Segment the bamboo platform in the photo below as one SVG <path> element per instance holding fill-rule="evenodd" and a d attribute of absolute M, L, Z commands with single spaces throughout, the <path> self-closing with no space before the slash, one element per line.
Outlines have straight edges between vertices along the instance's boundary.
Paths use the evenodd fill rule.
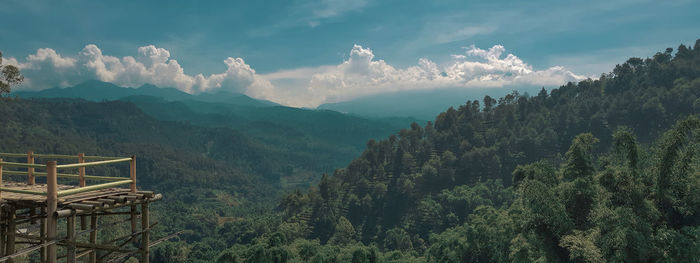
<path fill-rule="evenodd" d="M 149 217 L 149 203 L 162 199 L 162 195 L 147 191 L 138 191 L 136 185 L 136 170 L 135 157 L 108 157 L 77 155 L 36 154 L 30 151 L 26 154 L 0 153 L 0 262 L 14 262 L 15 258 L 39 252 L 40 262 L 54 263 L 58 261 L 73 263 L 80 259 L 84 262 L 121 262 L 135 255 L 139 255 L 140 262 L 149 262 L 150 247 L 165 240 L 162 239 L 150 244 L 150 229 L 157 223 L 151 223 Z M 85 167 L 116 164 L 116 163 L 129 162 L 129 177 L 110 177 L 85 175 Z M 97 230 L 118 226 L 120 224 L 129 225 L 132 233 L 102 244 L 97 243 Z M 35 164 L 35 158 L 48 159 L 76 159 L 77 163 L 58 165 L 57 161 L 48 161 L 44 164 Z M 98 224 L 100 218 L 106 216 L 123 216 L 127 218 L 115 223 Z M 23 182 L 3 182 L 3 175 L 26 176 L 27 180 Z M 57 169 L 69 169 L 78 168 L 78 174 L 57 173 Z M 77 180 L 78 184 L 58 184 L 58 178 L 64 179 Z M 65 222 L 65 236 L 58 236 L 59 222 Z M 4 161 L 2 157 L 26 159 L 26 163 Z M 46 176 L 46 184 L 39 184 L 34 181 L 36 176 Z M 86 179 L 92 181 L 107 181 L 109 182 L 86 186 Z M 57 247 L 64 247 L 62 255 L 57 255 Z M 76 233 L 76 221 L 79 221 L 80 231 Z M 129 184 L 129 188 L 120 188 L 116 186 Z M 89 235 L 89 238 L 80 238 L 81 235 Z M 3 170 L 8 167 L 16 170 Z M 42 168 L 45 172 L 35 171 Z M 129 244 L 136 248 L 129 249 Z"/>

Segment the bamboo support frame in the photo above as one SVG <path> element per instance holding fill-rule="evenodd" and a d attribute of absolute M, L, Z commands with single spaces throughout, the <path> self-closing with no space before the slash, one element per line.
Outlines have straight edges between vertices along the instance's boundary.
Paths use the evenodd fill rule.
<path fill-rule="evenodd" d="M 13 208 L 8 211 L 7 216 L 8 223 L 6 233 L 6 241 L 5 254 L 6 254 L 10 255 L 15 253 L 15 244 L 16 224 L 16 220 L 15 222 L 16 214 L 16 210 Z M 11 259 L 7 260 L 7 262 L 11 263 L 15 262 Z"/>
<path fill-rule="evenodd" d="M 95 244 L 97 240 L 97 215 L 93 213 L 91 216 L 90 228 L 92 231 L 90 232 L 89 241 L 90 243 Z M 97 257 L 96 251 L 92 250 L 89 254 L 88 258 L 88 262 L 91 263 L 96 263 L 97 259 L 96 255 Z"/>
<path fill-rule="evenodd" d="M 0 186 L 4 185 L 3 184 L 3 179 L 2 181 L 3 175 L 3 167 L 2 162 L 3 164 L 3 160 L 4 159 L 0 158 Z M 2 190 L 0 190 L 0 200 L 2 200 Z"/>
<path fill-rule="evenodd" d="M 119 181 L 107 183 L 96 185 L 89 186 L 60 191 L 58 192 L 58 196 L 61 197 L 70 195 L 80 193 L 91 191 L 104 189 L 109 188 L 120 185 L 126 184 L 130 184 L 134 181 L 130 180 L 121 180 L 123 181 Z"/>
<path fill-rule="evenodd" d="M 68 217 L 66 221 L 67 223 L 67 238 L 66 238 L 68 242 L 67 253 L 67 263 L 75 263 L 76 257 L 76 247 L 75 243 L 76 239 L 75 234 L 75 215 L 71 215 L 73 216 Z"/>
<path fill-rule="evenodd" d="M 27 169 L 28 179 L 28 185 L 33 185 L 35 184 L 34 169 L 36 168 L 32 167 L 28 167 Z M 27 163 L 30 164 L 34 164 L 34 158 L 33 153 L 32 151 L 28 151 L 27 154 Z"/>
<path fill-rule="evenodd" d="M 47 238 L 52 239 L 56 239 L 57 217 L 53 214 L 56 212 L 57 208 L 58 193 L 57 188 L 57 179 L 56 175 L 57 165 L 56 161 L 49 161 L 46 166 L 47 166 L 47 232 Z M 56 245 L 52 244 L 47 247 L 47 263 L 56 263 Z"/>
<path fill-rule="evenodd" d="M 132 155 L 130 161 L 130 178 L 132 182 L 130 186 L 131 192 L 134 193 L 136 192 L 136 163 L 135 156 Z"/>
<path fill-rule="evenodd" d="M 156 223 L 149 225 L 149 202 L 160 200 L 162 195 L 147 191 L 137 191 L 136 182 L 136 161 L 134 155 L 128 158 L 120 157 L 87 156 L 82 153 L 75 155 L 37 154 L 28 150 L 26 154 L 0 153 L 1 157 L 26 158 L 26 163 L 14 162 L 6 162 L 0 158 L 0 201 L 4 192 L 47 196 L 45 205 L 34 205 L 26 204 L 20 205 L 22 213 L 16 214 L 16 203 L 1 212 L 2 222 L 0 226 L 0 262 L 13 262 L 13 258 L 39 250 L 40 262 L 54 263 L 65 257 L 65 262 L 75 262 L 79 260 L 94 263 L 99 262 L 113 252 L 121 252 L 120 257 L 139 254 L 140 262 L 149 262 L 150 252 L 149 248 L 158 243 L 149 243 L 151 229 Z M 116 246 L 97 244 L 97 232 L 103 225 L 98 226 L 98 215 L 128 215 L 132 231 L 125 242 Z M 85 167 L 118 163 L 129 161 L 129 178 L 85 175 Z M 46 177 L 46 191 L 35 191 L 14 187 L 3 187 L 3 173 L 7 175 L 17 175 L 26 176 L 26 185 L 35 185 L 35 177 Z M 118 191 L 113 195 L 88 194 L 88 198 L 80 196 L 67 203 L 61 197 L 109 188 L 129 184 L 129 192 Z M 79 187 L 58 191 L 58 178 L 78 179 Z M 35 224 L 39 220 L 38 234 L 16 234 L 16 228 L 25 228 L 21 224 Z M 56 161 L 48 161 L 44 164 L 35 164 L 36 158 L 49 159 L 77 159 L 77 163 L 59 165 Z M 66 222 L 66 237 L 61 239 L 57 235 L 57 223 L 65 217 Z M 131 242 L 138 242 L 138 249 L 133 251 L 121 248 Z M 78 168 L 78 174 L 58 173 L 58 169 L 69 169 Z M 57 246 L 66 247 L 67 254 L 57 256 Z M 87 243 L 81 243 L 77 237 L 89 231 L 89 236 L 85 239 Z M 107 212 L 110 210 L 128 206 L 128 212 Z M 88 180 L 109 182 L 86 186 Z M 76 234 L 76 217 L 80 217 L 80 231 Z M 22 170 L 3 171 L 4 167 L 14 167 Z M 18 252 L 15 248 L 15 244 L 31 245 L 27 247 L 21 246 Z M 97 250 L 109 251 L 98 258 Z M 63 213 L 59 215 L 58 210 L 59 202 Z M 87 218 L 91 218 L 88 230 Z M 140 229 L 136 230 L 140 219 Z M 20 242 L 15 241 L 16 235 Z"/>
<path fill-rule="evenodd" d="M 83 175 L 86 180 L 109 181 L 116 181 L 125 180 L 125 177 L 115 177 L 103 176 Z M 62 178 L 79 179 L 79 174 L 56 173 L 58 178 Z M 3 171 L 7 175 L 28 175 L 28 172 L 22 171 Z M 34 172 L 34 177 L 44 177 L 48 174 L 45 172 Z"/>
<path fill-rule="evenodd" d="M 79 175 L 79 183 L 80 187 L 85 187 L 85 167 L 80 167 L 78 177 Z M 84 163 L 84 154 L 82 153 L 81 152 L 78 156 L 78 163 Z"/>

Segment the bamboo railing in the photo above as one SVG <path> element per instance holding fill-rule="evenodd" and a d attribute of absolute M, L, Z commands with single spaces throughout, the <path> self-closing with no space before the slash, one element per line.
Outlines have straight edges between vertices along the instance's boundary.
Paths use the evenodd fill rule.
<path fill-rule="evenodd" d="M 121 185 L 129 184 L 131 193 L 136 191 L 135 156 L 127 157 L 119 157 L 87 156 L 83 154 L 73 155 L 47 154 L 37 154 L 30 151 L 25 154 L 13 153 L 0 153 L 0 201 L 2 198 L 2 192 L 11 192 L 23 194 L 38 195 L 47 196 L 47 200 L 81 193 L 109 188 Z M 3 175 L 27 175 L 27 185 L 35 185 L 35 177 L 47 177 L 47 190 L 44 192 L 11 188 L 2 186 L 3 179 Z M 120 177 L 98 176 L 85 174 L 86 167 L 119 163 L 130 162 L 130 178 Z M 67 190 L 57 191 L 58 178 L 65 178 L 79 181 L 79 187 Z M 77 160 L 77 163 L 73 163 L 58 165 L 56 161 L 49 161 L 44 164 L 36 164 L 34 160 L 37 158 L 48 160 L 55 159 L 62 159 Z M 15 158 L 26 158 L 26 163 L 16 162 L 9 162 L 3 161 L 2 157 Z M 71 168 L 78 168 L 78 174 L 62 173 L 56 172 L 61 169 L 69 169 Z M 86 186 L 86 180 L 99 181 L 107 181 L 109 182 Z M 15 170 L 2 170 L 6 167 L 11 167 L 25 169 L 27 171 Z M 37 172 L 36 169 L 46 170 L 44 172 Z"/>

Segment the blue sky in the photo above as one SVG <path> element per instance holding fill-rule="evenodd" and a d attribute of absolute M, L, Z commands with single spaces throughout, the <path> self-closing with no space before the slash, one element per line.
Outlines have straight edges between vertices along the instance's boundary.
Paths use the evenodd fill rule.
<path fill-rule="evenodd" d="M 547 86 L 599 75 L 631 56 L 650 56 L 666 47 L 676 47 L 681 43 L 692 45 L 700 35 L 700 1 L 367 1 L 14 1 L 3 1 L 0 13 L 0 49 L 9 62 L 20 65 L 29 81 L 19 88 L 33 89 L 70 85 L 87 78 L 96 78 L 128 86 L 151 82 L 160 86 L 173 86 L 189 92 L 228 89 L 294 106 L 311 106 L 385 92 L 452 87 L 539 85 Z"/>

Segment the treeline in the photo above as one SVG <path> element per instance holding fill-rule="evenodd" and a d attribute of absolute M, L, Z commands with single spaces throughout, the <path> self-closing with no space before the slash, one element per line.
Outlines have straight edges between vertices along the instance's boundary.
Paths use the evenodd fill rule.
<path fill-rule="evenodd" d="M 319 186 L 289 194 L 281 201 L 279 209 L 286 219 L 284 223 L 273 226 L 247 246 L 236 245 L 220 257 L 221 261 L 274 262 L 318 260 L 325 262 L 352 260 L 356 262 L 376 262 L 381 260 L 450 262 L 493 261 L 694 261 L 699 244 L 697 214 L 698 200 L 697 116 L 687 117 L 700 111 L 700 44 L 699 40 L 692 49 L 681 44 L 674 56 L 671 48 L 646 59 L 632 58 L 598 79 L 568 84 L 548 92 L 544 89 L 536 95 L 513 93 L 497 100 L 487 96 L 481 101 L 468 101 L 457 109 L 450 108 L 424 127 L 415 124 L 386 140 L 368 142 L 366 151 L 346 167 L 322 178 Z M 657 139 L 678 120 L 685 120 L 656 143 Z M 352 259 L 355 253 L 367 256 L 369 261 Z M 356 247 L 355 252 L 345 250 L 348 246 Z"/>
<path fill-rule="evenodd" d="M 413 222 L 431 233 L 423 240 L 421 234 L 412 234 L 406 225 L 400 225 L 386 231 L 383 242 L 364 243 L 359 241 L 362 231 L 342 215 L 335 225 L 331 236 L 325 244 L 318 239 L 306 240 L 303 233 L 310 230 L 297 222 L 283 222 L 274 231 L 254 239 L 251 245 L 236 244 L 218 255 L 218 262 L 697 262 L 700 258 L 700 195 L 700 119 L 695 115 L 679 122 L 648 148 L 638 144 L 636 137 L 628 130 L 622 128 L 613 134 L 613 145 L 611 151 L 595 155 L 594 150 L 600 141 L 588 132 L 575 137 L 565 154 L 565 160 L 558 168 L 546 160 L 518 166 L 512 173 L 512 187 L 504 188 L 499 181 L 480 182 L 472 186 L 457 186 L 443 190 L 433 199 L 427 198 L 420 203 L 418 209 L 432 221 Z M 467 217 L 464 222 L 458 223 L 456 212 Z M 435 231 L 441 228 L 442 221 L 450 225 L 445 231 Z"/>

